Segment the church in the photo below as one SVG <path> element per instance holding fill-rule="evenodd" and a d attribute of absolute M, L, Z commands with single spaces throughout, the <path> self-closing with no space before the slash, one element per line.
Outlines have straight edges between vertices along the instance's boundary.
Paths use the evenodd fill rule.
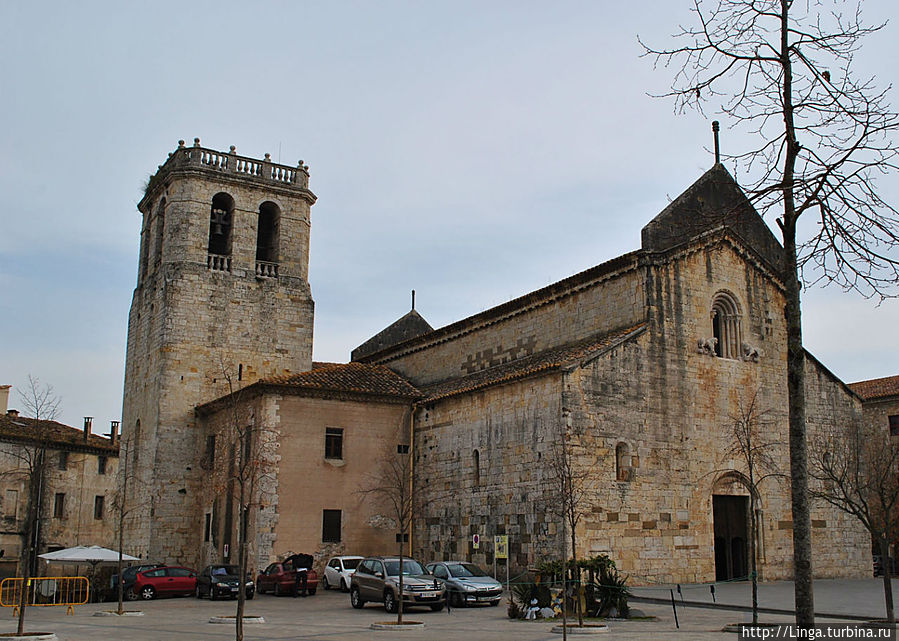
<path fill-rule="evenodd" d="M 634 584 L 728 580 L 749 574 L 750 492 L 754 492 L 760 576 L 767 581 L 793 576 L 789 481 L 772 478 L 752 489 L 745 463 L 733 450 L 733 423 L 748 419 L 763 435 L 773 472 L 789 470 L 784 299 L 781 246 L 723 165 L 717 163 L 643 227 L 639 248 L 531 293 L 435 330 L 414 308 L 351 352 L 350 363 L 312 362 L 314 304 L 309 286 L 308 257 L 314 196 L 304 162 L 293 167 L 204 148 L 196 138 L 192 147 L 181 142 L 151 179 L 138 208 L 143 216 L 138 276 L 129 319 L 120 455 L 130 474 L 129 552 L 149 560 L 200 566 L 212 562 L 235 562 L 239 532 L 246 532 L 253 570 L 295 552 L 312 553 L 319 562 L 331 554 L 393 554 L 401 544 L 420 560 L 467 559 L 486 567 L 507 564 L 512 575 L 561 555 L 563 531 L 553 466 L 562 447 L 582 485 L 577 556 L 607 553 Z M 812 504 L 814 574 L 819 577 L 871 576 L 871 538 L 855 520 L 823 504 Z M 862 398 L 807 352 L 806 389 L 809 438 L 862 417 Z M 409 464 L 415 507 L 411 527 L 401 532 L 396 513 L 369 491 L 398 461 Z M 496 536 L 508 537 L 508 559 L 495 557 Z"/>

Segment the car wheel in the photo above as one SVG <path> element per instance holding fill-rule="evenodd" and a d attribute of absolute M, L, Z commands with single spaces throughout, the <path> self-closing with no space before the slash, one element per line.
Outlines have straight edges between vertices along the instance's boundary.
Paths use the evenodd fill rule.
<path fill-rule="evenodd" d="M 365 602 L 362 598 L 358 587 L 352 587 L 350 594 L 351 604 L 353 608 L 358 609 L 363 609 Z"/>
<path fill-rule="evenodd" d="M 344 579 L 342 577 L 340 584 L 340 590 L 343 592 L 349 591 L 346 583 Z"/>
<path fill-rule="evenodd" d="M 430 607 L 432 611 L 437 612 L 441 611 L 444 607 L 444 603 L 439 603 L 435 604 L 432 604 Z"/>
<path fill-rule="evenodd" d="M 281 590 L 280 583 L 276 583 L 274 586 L 274 596 L 281 596 L 282 592 Z"/>
<path fill-rule="evenodd" d="M 384 607 L 387 612 L 392 614 L 398 612 L 398 603 L 392 591 L 393 590 L 386 590 L 384 594 Z"/>
<path fill-rule="evenodd" d="M 330 585 L 327 578 L 326 574 L 322 579 L 322 586 L 324 590 L 330 590 Z"/>
<path fill-rule="evenodd" d="M 131 589 L 125 590 L 123 594 L 123 598 L 128 601 L 134 601 L 139 598 L 132 587 Z"/>
<path fill-rule="evenodd" d="M 146 600 L 151 600 L 155 598 L 156 594 L 155 589 L 151 586 L 145 586 L 140 589 L 139 595 L 141 599 Z"/>
<path fill-rule="evenodd" d="M 248 592 L 250 593 L 246 593 L 245 598 L 247 600 L 252 600 L 254 597 L 254 592 Z"/>
<path fill-rule="evenodd" d="M 465 606 L 465 602 L 460 592 L 451 591 L 448 596 L 450 603 L 451 607 L 460 608 Z"/>
<path fill-rule="evenodd" d="M 307 589 L 307 595 L 310 596 L 315 595 L 317 588 L 311 588 Z"/>
<path fill-rule="evenodd" d="M 213 601 L 218 599 L 216 598 L 218 598 L 214 589 L 212 586 L 210 586 L 208 595 L 210 600 Z"/>
<path fill-rule="evenodd" d="M 498 606 L 500 602 L 500 600 L 497 600 L 490 602 L 490 605 L 496 607 L 494 606 Z"/>
<path fill-rule="evenodd" d="M 203 597 L 202 596 L 199 585 L 197 585 L 195 589 L 195 596 L 197 599 L 201 599 Z"/>

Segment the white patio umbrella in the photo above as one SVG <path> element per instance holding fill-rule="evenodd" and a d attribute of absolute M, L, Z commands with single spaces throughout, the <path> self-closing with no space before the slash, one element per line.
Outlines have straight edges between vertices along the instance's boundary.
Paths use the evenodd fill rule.
<path fill-rule="evenodd" d="M 111 563 L 118 562 L 119 558 L 118 551 L 98 546 L 75 546 L 75 547 L 59 550 L 38 555 L 41 558 L 49 562 L 66 563 L 89 563 L 93 565 L 100 563 Z M 140 560 L 138 558 L 122 553 L 122 560 L 127 562 Z"/>

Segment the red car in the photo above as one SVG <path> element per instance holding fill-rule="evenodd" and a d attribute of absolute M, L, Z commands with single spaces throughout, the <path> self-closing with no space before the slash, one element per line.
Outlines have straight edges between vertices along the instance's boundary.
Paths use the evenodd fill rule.
<path fill-rule="evenodd" d="M 171 595 L 191 596 L 195 593 L 197 580 L 197 572 L 189 568 L 177 566 L 164 566 L 137 573 L 134 584 L 133 591 L 139 598 L 147 600 L 153 599 L 157 596 Z"/>
<path fill-rule="evenodd" d="M 276 597 L 287 593 L 298 597 L 297 574 L 296 568 L 306 571 L 306 594 L 315 595 L 319 580 L 317 572 L 312 567 L 314 558 L 310 555 L 298 554 L 287 558 L 283 562 L 270 564 L 264 571 L 257 576 L 256 589 L 258 593 L 272 592 Z M 298 588 L 302 591 L 302 579 Z"/>

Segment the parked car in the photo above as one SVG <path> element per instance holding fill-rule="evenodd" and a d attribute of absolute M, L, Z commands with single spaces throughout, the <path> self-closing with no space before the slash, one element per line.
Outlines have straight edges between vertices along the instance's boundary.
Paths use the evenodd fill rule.
<path fill-rule="evenodd" d="M 195 594 L 197 579 L 197 572 L 189 568 L 178 566 L 164 566 L 142 571 L 136 574 L 135 582 L 132 590 L 139 598 L 147 600 L 156 598 L 158 596 L 189 596 Z"/>
<path fill-rule="evenodd" d="M 137 573 L 147 570 L 163 566 L 163 564 L 153 563 L 148 564 L 142 564 L 134 565 L 124 568 L 122 572 L 123 582 L 123 597 L 127 600 L 133 600 L 139 598 L 133 589 Z M 110 594 L 113 600 L 118 600 L 118 574 L 113 574 L 110 578 Z"/>
<path fill-rule="evenodd" d="M 238 565 L 216 564 L 208 566 L 198 574 L 196 588 L 196 598 L 207 596 L 212 600 L 219 598 L 235 598 L 239 596 L 240 575 Z M 255 583 L 247 577 L 245 589 L 246 599 L 252 599 L 255 592 Z"/>
<path fill-rule="evenodd" d="M 290 556 L 282 562 L 272 563 L 261 573 L 256 578 L 256 590 L 260 593 L 272 592 L 276 597 L 285 594 L 292 594 L 297 597 L 302 590 L 301 584 L 298 591 L 297 580 L 297 571 L 306 571 L 306 594 L 315 595 L 319 580 L 317 572 L 312 568 L 313 562 L 313 556 L 305 554 L 298 554 Z"/>
<path fill-rule="evenodd" d="M 325 567 L 322 579 L 322 586 L 327 590 L 333 587 L 339 587 L 340 590 L 345 592 L 349 590 L 351 579 L 358 565 L 365 557 L 357 556 L 347 556 L 345 555 L 332 557 Z"/>
<path fill-rule="evenodd" d="M 426 570 L 446 583 L 447 597 L 451 605 L 457 607 L 478 603 L 488 603 L 492 606 L 497 606 L 502 598 L 503 587 L 501 583 L 474 564 L 460 561 L 446 561 L 427 564 Z"/>
<path fill-rule="evenodd" d="M 400 561 L 399 557 L 368 557 L 359 564 L 351 579 L 351 603 L 354 608 L 361 609 L 368 601 L 383 603 L 387 612 L 393 613 L 397 611 L 400 596 L 399 591 Z M 413 559 L 402 558 L 403 589 L 402 596 L 404 610 L 408 606 L 429 606 L 434 612 L 444 609 L 446 594 L 444 584 L 432 575 L 429 575 L 421 564 Z"/>

